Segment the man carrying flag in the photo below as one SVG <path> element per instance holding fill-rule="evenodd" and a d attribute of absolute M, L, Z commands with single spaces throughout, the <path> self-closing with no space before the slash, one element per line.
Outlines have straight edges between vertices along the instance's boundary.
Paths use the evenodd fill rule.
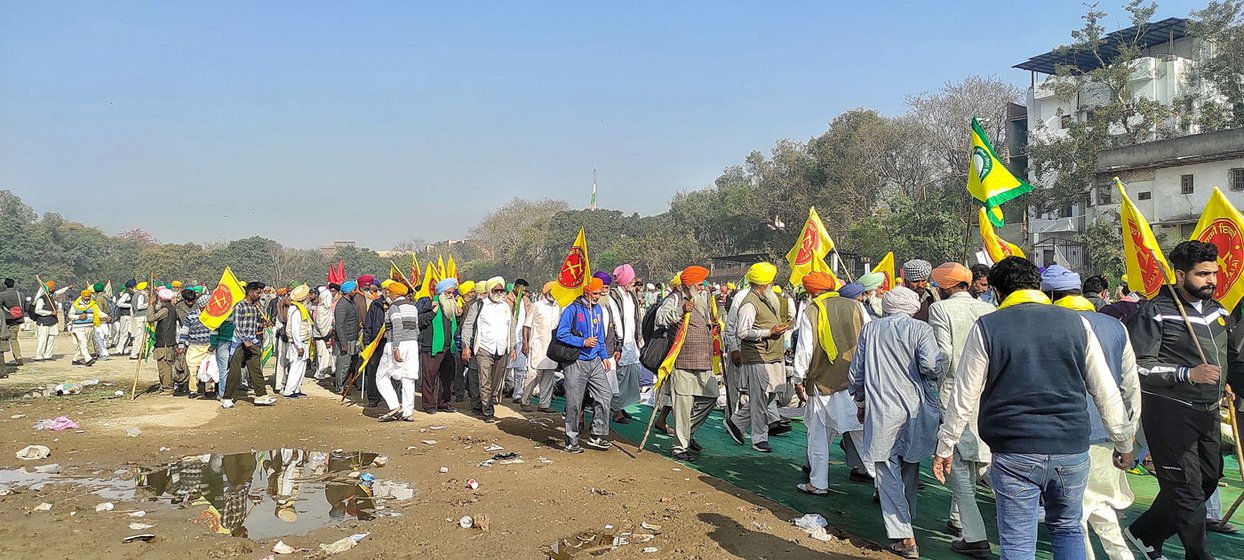
<path fill-rule="evenodd" d="M 968 191 L 982 206 L 992 224 L 999 227 L 1006 225 L 1000 205 L 1032 190 L 1032 186 L 1011 174 L 997 157 L 990 144 L 987 136 L 974 117 L 971 124 L 970 151 L 971 153 L 967 187 Z"/>
<path fill-rule="evenodd" d="M 669 382 L 675 424 L 674 429 L 673 456 L 679 460 L 690 461 L 696 460 L 702 448 L 693 435 L 708 419 L 716 404 L 718 386 L 714 371 L 715 342 L 720 327 L 717 318 L 717 307 L 703 284 L 710 270 L 699 266 L 689 266 L 681 272 L 682 285 L 677 297 L 668 297 L 662 303 L 655 318 L 657 324 L 677 333 L 675 343 L 666 361 L 672 360 L 672 368 L 668 372 L 668 379 L 658 379 L 658 387 L 665 381 Z M 665 373 L 666 366 L 663 362 L 659 373 Z"/>
<path fill-rule="evenodd" d="M 833 277 L 833 272 L 824 260 L 825 256 L 834 249 L 834 243 L 827 233 L 819 216 L 814 207 L 810 207 L 808 217 L 802 230 L 799 239 L 786 256 L 791 268 L 791 272 L 789 281 L 792 286 L 799 286 L 803 276 L 813 272 L 824 272 Z M 835 278 L 835 289 L 837 286 L 837 279 Z"/>

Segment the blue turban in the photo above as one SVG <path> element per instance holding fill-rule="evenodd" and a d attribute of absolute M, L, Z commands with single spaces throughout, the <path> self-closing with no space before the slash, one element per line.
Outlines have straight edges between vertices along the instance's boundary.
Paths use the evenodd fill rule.
<path fill-rule="evenodd" d="M 136 280 L 134 279 L 130 279 L 125 282 L 124 286 L 127 288 L 135 288 L 136 286 Z"/>
<path fill-rule="evenodd" d="M 436 294 L 440 294 L 450 290 L 453 290 L 457 288 L 459 283 L 456 278 L 446 278 L 437 282 L 435 288 Z"/>
<path fill-rule="evenodd" d="M 352 280 L 342 283 L 341 288 L 341 292 L 347 294 L 357 289 L 357 282 Z"/>
<path fill-rule="evenodd" d="M 838 292 L 841 297 L 855 299 L 865 291 L 864 286 L 859 283 L 848 283 L 841 287 Z"/>
<path fill-rule="evenodd" d="M 1060 265 L 1055 264 L 1047 268 L 1041 275 L 1041 289 L 1044 291 L 1058 291 L 1077 290 L 1081 289 L 1080 275 Z"/>

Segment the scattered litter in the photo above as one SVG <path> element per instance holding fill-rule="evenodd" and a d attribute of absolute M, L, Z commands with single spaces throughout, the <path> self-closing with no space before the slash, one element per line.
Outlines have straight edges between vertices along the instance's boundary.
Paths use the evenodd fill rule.
<path fill-rule="evenodd" d="M 16 458 L 24 460 L 39 460 L 44 459 L 50 456 L 50 450 L 48 447 L 40 445 L 29 445 L 16 453 Z"/>
<path fill-rule="evenodd" d="M 340 553 L 350 549 L 357 545 L 357 542 L 351 537 L 345 537 L 329 544 L 320 544 L 319 547 L 322 551 L 329 555 Z"/>
<path fill-rule="evenodd" d="M 123 397 L 125 393 L 121 390 L 116 390 L 114 393 L 114 397 Z"/>
<path fill-rule="evenodd" d="M 382 480 L 373 484 L 372 489 L 372 494 L 374 498 L 389 498 L 397 500 L 407 500 L 413 498 L 415 494 L 415 490 L 407 483 Z"/>
<path fill-rule="evenodd" d="M 430 426 L 429 429 L 434 430 L 441 430 L 446 429 L 446 426 Z"/>
<path fill-rule="evenodd" d="M 5 496 L 9 495 L 13 493 L 11 489 L 8 485 L 0 484 L 0 496 Z"/>
<path fill-rule="evenodd" d="M 642 549 L 642 552 L 647 553 L 654 553 L 658 551 L 658 547 L 646 547 Z"/>
<path fill-rule="evenodd" d="M 376 479 L 374 474 L 370 473 L 364 473 L 358 478 L 363 482 L 365 486 L 370 486 L 374 483 Z"/>
<path fill-rule="evenodd" d="M 481 514 L 476 516 L 475 517 L 473 527 L 480 529 L 485 532 L 489 531 L 490 525 L 490 517 L 486 514 Z"/>
<path fill-rule="evenodd" d="M 637 543 L 642 543 L 650 541 L 655 538 L 655 535 L 642 533 L 638 533 L 631 536 Z"/>
<path fill-rule="evenodd" d="M 141 518 L 145 517 L 146 513 L 145 511 L 139 510 L 129 513 L 129 517 L 134 518 Z"/>
<path fill-rule="evenodd" d="M 54 421 L 50 419 L 44 419 L 39 421 L 32 425 L 32 428 L 37 431 L 46 430 L 52 426 Z"/>
<path fill-rule="evenodd" d="M 489 452 L 500 451 L 505 449 L 501 446 L 496 444 L 491 445 L 485 449 L 485 451 Z"/>
<path fill-rule="evenodd" d="M 388 462 L 389 458 L 386 456 L 379 456 L 372 460 L 372 465 L 376 467 L 384 467 Z"/>
<path fill-rule="evenodd" d="M 681 472 L 682 469 L 680 468 L 675 467 L 675 468 L 671 469 L 675 472 Z"/>
<path fill-rule="evenodd" d="M 441 466 L 439 470 L 440 473 L 445 474 L 449 472 L 449 471 L 448 467 Z"/>
<path fill-rule="evenodd" d="M 828 533 L 824 527 L 816 527 L 808 531 L 810 537 L 823 542 L 830 542 L 833 540 L 833 536 Z"/>
<path fill-rule="evenodd" d="M 819 514 L 809 513 L 791 521 L 796 527 L 807 530 L 810 530 L 817 527 L 824 527 L 828 526 L 827 520 Z"/>
<path fill-rule="evenodd" d="M 499 461 L 499 464 L 504 465 L 521 464 L 526 462 L 518 457 L 513 459 L 508 459 Z"/>
<path fill-rule="evenodd" d="M 553 461 L 542 456 L 541 456 L 537 459 L 543 464 L 549 464 L 553 463 Z"/>
<path fill-rule="evenodd" d="M 519 457 L 519 454 L 515 452 L 508 452 L 494 455 L 493 458 L 494 460 L 503 461 L 509 459 L 515 459 Z"/>
<path fill-rule="evenodd" d="M 36 466 L 32 469 L 37 473 L 46 474 L 55 474 L 59 473 L 60 469 L 60 465 L 56 463 L 51 463 L 51 464 Z"/>
<path fill-rule="evenodd" d="M 61 431 L 78 428 L 78 424 L 69 418 L 64 416 L 59 416 L 53 420 L 47 429 L 51 431 Z"/>
<path fill-rule="evenodd" d="M 474 524 L 474 519 L 470 516 L 463 516 L 458 522 L 459 526 L 464 529 L 472 527 Z"/>
<path fill-rule="evenodd" d="M 76 383 L 62 383 L 54 386 L 53 391 L 57 396 L 79 394 L 83 389 L 83 385 Z"/>
<path fill-rule="evenodd" d="M 44 502 L 34 507 L 32 511 L 49 511 L 52 507 L 51 503 Z"/>
<path fill-rule="evenodd" d="M 438 443 L 436 440 L 422 440 L 423 445 L 434 445 Z"/>
<path fill-rule="evenodd" d="M 154 539 L 157 536 L 154 534 L 138 534 L 136 535 L 132 535 L 124 538 L 122 542 L 127 544 L 132 542 L 141 541 L 148 542 Z"/>
<path fill-rule="evenodd" d="M 491 467 L 493 464 L 495 460 L 493 459 L 487 459 L 477 464 L 477 467 Z"/>
<path fill-rule="evenodd" d="M 126 428 L 126 435 L 129 437 L 139 437 L 143 431 L 137 428 Z"/>
<path fill-rule="evenodd" d="M 641 522 L 641 528 L 652 532 L 657 534 L 661 534 L 661 526 L 657 525 L 650 524 L 647 522 Z"/>
<path fill-rule="evenodd" d="M 168 447 L 160 447 L 159 452 L 163 453 L 166 452 L 170 451 L 172 450 Z"/>
<path fill-rule="evenodd" d="M 289 554 L 294 552 L 297 550 L 295 548 L 287 544 L 282 541 L 278 541 L 272 548 L 272 552 L 278 554 Z"/>
<path fill-rule="evenodd" d="M 94 386 L 100 383 L 99 379 L 89 379 L 81 382 L 80 384 L 85 387 Z"/>
<path fill-rule="evenodd" d="M 11 419 L 21 419 L 26 418 L 27 414 L 15 414 L 10 416 Z"/>
<path fill-rule="evenodd" d="M 479 483 L 474 479 L 469 479 L 467 483 L 466 482 L 466 487 L 470 488 L 471 490 L 475 490 L 479 488 Z"/>
<path fill-rule="evenodd" d="M 149 529 L 155 526 L 153 524 L 139 523 L 130 523 L 128 526 L 130 530 L 139 531 Z"/>
<path fill-rule="evenodd" d="M 114 504 L 110 502 L 99 503 L 95 508 L 95 512 L 99 513 L 111 511 L 115 508 Z"/>
<path fill-rule="evenodd" d="M 353 541 L 357 543 L 367 537 L 371 533 L 357 533 L 350 536 Z"/>

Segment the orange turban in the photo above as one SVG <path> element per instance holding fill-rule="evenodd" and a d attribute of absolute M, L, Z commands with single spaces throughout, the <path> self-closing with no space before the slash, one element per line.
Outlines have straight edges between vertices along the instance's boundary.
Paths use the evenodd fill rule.
<path fill-rule="evenodd" d="M 683 284 L 698 284 L 706 280 L 709 274 L 709 270 L 703 267 L 694 265 L 686 268 L 680 273 L 680 277 Z"/>
<path fill-rule="evenodd" d="M 597 291 L 602 290 L 604 286 L 603 282 L 600 278 L 592 277 L 585 288 L 585 293 L 588 293 Z"/>
<path fill-rule="evenodd" d="M 806 291 L 810 293 L 818 293 L 832 290 L 836 287 L 836 283 L 833 277 L 826 273 L 817 271 L 803 276 L 802 280 L 802 284 Z"/>

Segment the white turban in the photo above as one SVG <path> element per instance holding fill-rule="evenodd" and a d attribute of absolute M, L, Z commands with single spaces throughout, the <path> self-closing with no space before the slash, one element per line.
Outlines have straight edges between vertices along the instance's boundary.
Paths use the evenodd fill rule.
<path fill-rule="evenodd" d="M 919 297 L 914 291 L 902 286 L 898 286 L 886 292 L 882 297 L 882 308 L 884 315 L 888 316 L 900 313 L 909 315 L 913 315 L 919 310 L 921 303 Z"/>

